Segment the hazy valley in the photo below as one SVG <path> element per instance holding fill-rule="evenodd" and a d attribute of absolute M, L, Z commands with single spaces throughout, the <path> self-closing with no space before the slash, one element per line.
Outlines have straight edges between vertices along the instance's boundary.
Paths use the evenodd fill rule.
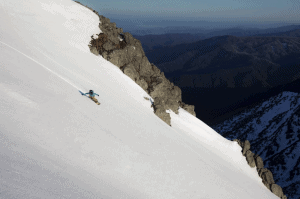
<path fill-rule="evenodd" d="M 234 36 L 230 35 L 220 36 L 216 36 L 190 43 L 183 43 L 188 40 L 187 36 L 181 39 L 179 34 L 171 36 L 178 42 L 183 44 L 166 46 L 152 50 L 145 50 L 146 55 L 150 61 L 163 71 L 168 78 L 182 89 L 183 94 L 183 98 L 187 103 L 195 105 L 196 109 L 197 117 L 209 124 L 214 124 L 221 121 L 233 112 L 257 102 L 264 97 L 271 97 L 266 94 L 271 88 L 289 83 L 296 80 L 300 77 L 300 69 L 298 66 L 300 62 L 300 44 L 299 29 L 289 30 L 292 28 L 297 28 L 297 26 L 290 26 L 267 30 L 259 36 Z M 245 35 L 246 33 L 236 31 L 236 35 Z M 160 38 L 167 38 L 167 35 L 161 35 Z M 151 34 L 150 38 L 159 37 Z M 257 34 L 260 32 L 252 32 Z"/>

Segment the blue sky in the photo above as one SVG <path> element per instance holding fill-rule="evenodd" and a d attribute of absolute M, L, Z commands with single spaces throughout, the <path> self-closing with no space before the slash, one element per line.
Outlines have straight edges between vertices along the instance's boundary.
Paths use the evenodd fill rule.
<path fill-rule="evenodd" d="M 130 20 L 134 23 L 145 22 L 152 22 L 152 24 L 162 24 L 167 25 L 166 21 L 173 21 L 182 22 L 186 21 L 191 22 L 207 21 L 212 22 L 243 24 L 249 23 L 260 24 L 283 23 L 296 24 L 300 23 L 300 0 L 215 0 L 150 0 L 152 1 L 133 0 L 80 0 L 80 2 L 93 8 L 106 17 L 121 20 Z"/>

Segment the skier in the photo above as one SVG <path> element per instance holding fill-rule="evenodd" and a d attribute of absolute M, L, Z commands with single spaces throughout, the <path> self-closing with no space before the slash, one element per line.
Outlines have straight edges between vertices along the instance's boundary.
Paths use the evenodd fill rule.
<path fill-rule="evenodd" d="M 84 94 L 84 95 L 89 94 L 89 98 L 93 100 L 96 104 L 100 105 L 100 104 L 96 98 L 95 99 L 95 95 L 100 96 L 97 94 L 93 92 L 95 91 L 91 90 L 89 92 Z"/>
<path fill-rule="evenodd" d="M 156 108 L 152 100 L 151 99 L 150 97 L 151 107 L 152 108 L 153 106 L 154 112 L 155 113 L 156 112 Z"/>

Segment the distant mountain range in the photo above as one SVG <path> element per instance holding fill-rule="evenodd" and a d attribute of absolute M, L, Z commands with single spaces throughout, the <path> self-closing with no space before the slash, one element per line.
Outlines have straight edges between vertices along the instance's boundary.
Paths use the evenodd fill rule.
<path fill-rule="evenodd" d="M 207 39 L 212 37 L 228 35 L 237 36 L 239 37 L 244 36 L 281 36 L 296 37 L 300 37 L 299 28 L 300 30 L 300 25 L 289 25 L 291 26 L 286 26 L 275 28 L 264 29 L 254 28 L 241 28 L 237 27 L 237 28 L 206 30 L 202 29 L 194 30 L 195 29 L 190 30 L 186 33 L 174 33 L 160 34 L 134 35 L 134 37 L 140 40 L 143 46 L 144 52 L 169 46 L 173 46 L 181 44 L 192 43 L 201 40 Z"/>
<path fill-rule="evenodd" d="M 295 29 L 297 30 L 291 30 L 286 32 L 272 33 L 260 34 L 256 36 L 277 36 L 292 37 L 300 37 L 300 29 Z"/>
<path fill-rule="evenodd" d="M 192 20 L 181 18 L 182 19 L 175 18 L 169 19 L 158 17 L 152 16 L 151 18 L 147 17 L 138 16 L 130 16 L 122 15 L 121 19 L 119 14 L 114 16 L 110 13 L 107 13 L 106 17 L 109 17 L 111 22 L 115 22 L 119 28 L 123 28 L 124 32 L 130 32 L 133 36 L 153 35 L 176 34 L 205 34 L 209 32 L 220 31 L 232 29 L 255 30 L 267 30 L 278 29 L 283 28 L 281 29 L 292 27 L 292 29 L 287 29 L 282 31 L 288 31 L 294 29 L 298 29 L 291 26 L 299 26 L 300 24 L 295 22 L 291 23 L 275 21 L 273 22 L 245 22 L 234 22 L 214 20 Z"/>
<path fill-rule="evenodd" d="M 154 63 L 157 67 L 165 73 L 165 76 L 182 89 L 183 99 L 186 103 L 195 105 L 196 109 L 197 117 L 209 124 L 213 124 L 222 120 L 228 114 L 258 101 L 260 96 L 272 88 L 289 83 L 300 78 L 300 37 L 280 36 L 263 36 L 239 37 L 227 35 L 214 37 L 196 42 L 165 47 L 158 49 L 145 52 L 150 62 Z M 289 32 L 279 33 L 282 35 L 297 35 L 300 30 L 294 30 Z"/>
<path fill-rule="evenodd" d="M 213 127 L 213 129 L 228 139 L 232 140 L 237 138 L 243 140 L 249 140 L 251 144 L 251 148 L 254 153 L 259 155 L 264 161 L 265 167 L 269 169 L 273 174 L 275 182 L 283 188 L 283 191 L 289 199 L 298 199 L 300 196 L 300 119 L 300 94 L 292 92 L 281 92 L 281 93 L 268 99 L 253 107 L 233 116 L 229 119 Z"/>

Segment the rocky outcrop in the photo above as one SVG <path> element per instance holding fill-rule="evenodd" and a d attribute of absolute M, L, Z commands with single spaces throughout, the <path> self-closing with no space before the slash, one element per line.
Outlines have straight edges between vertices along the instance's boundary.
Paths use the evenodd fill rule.
<path fill-rule="evenodd" d="M 195 110 L 194 112 L 195 106 L 193 105 L 188 105 L 180 101 L 179 102 L 179 106 L 196 117 Z"/>
<path fill-rule="evenodd" d="M 245 157 L 246 152 L 249 150 L 250 150 L 250 143 L 247 139 L 243 144 L 243 149 L 242 153 Z"/>
<path fill-rule="evenodd" d="M 252 168 L 256 166 L 255 164 L 254 155 L 250 150 L 247 150 L 246 154 L 245 155 L 247 161 L 250 166 L 251 168 L 252 166 Z"/>
<path fill-rule="evenodd" d="M 259 162 L 262 163 L 257 157 L 256 164 L 256 168 L 267 168 L 272 171 L 276 184 L 280 185 L 288 198 L 293 199 L 299 199 L 300 193 L 300 171 L 299 173 L 300 158 L 299 154 L 300 144 L 298 129 L 300 129 L 300 124 L 299 120 L 300 116 L 300 94 L 296 92 L 300 85 L 300 81 L 296 80 L 294 83 L 285 86 L 279 89 L 286 90 L 291 90 L 295 92 L 288 92 L 284 91 L 277 95 L 276 94 L 277 91 L 273 93 L 274 96 L 268 99 L 262 101 L 254 107 L 248 109 L 212 127 L 213 129 L 227 139 L 232 140 L 236 138 L 243 140 L 249 140 L 251 144 L 251 151 L 256 154 L 258 154 L 263 159 L 263 165 L 259 165 Z"/>
<path fill-rule="evenodd" d="M 259 169 L 264 168 L 264 164 L 262 158 L 260 156 L 256 155 L 255 158 L 255 163 L 257 168 Z"/>
<path fill-rule="evenodd" d="M 171 125 L 171 121 L 170 114 L 165 111 L 167 110 L 171 110 L 177 114 L 180 107 L 195 116 L 194 106 L 185 104 L 182 102 L 181 93 L 181 89 L 170 82 L 160 70 L 153 64 L 149 62 L 144 52 L 140 41 L 136 39 L 128 32 L 123 33 L 122 28 L 117 28 L 115 23 L 111 23 L 109 19 L 99 14 L 93 10 L 100 18 L 99 28 L 101 29 L 102 33 L 98 34 L 98 38 L 91 37 L 91 41 L 89 45 L 90 51 L 96 55 L 102 55 L 107 60 L 114 64 L 149 94 L 154 100 L 153 108 L 155 114 L 169 125 Z"/>
<path fill-rule="evenodd" d="M 264 164 L 262 158 L 259 156 L 255 154 L 250 151 L 250 143 L 247 139 L 245 142 L 243 142 L 238 139 L 234 139 L 233 141 L 236 141 L 242 148 L 242 153 L 246 158 L 248 165 L 253 168 L 256 166 L 257 171 L 259 176 L 262 180 L 262 182 L 271 192 L 277 196 L 282 199 L 287 199 L 286 195 L 284 195 L 284 194 L 281 187 L 275 183 L 272 172 L 266 168 L 264 168 Z"/>

